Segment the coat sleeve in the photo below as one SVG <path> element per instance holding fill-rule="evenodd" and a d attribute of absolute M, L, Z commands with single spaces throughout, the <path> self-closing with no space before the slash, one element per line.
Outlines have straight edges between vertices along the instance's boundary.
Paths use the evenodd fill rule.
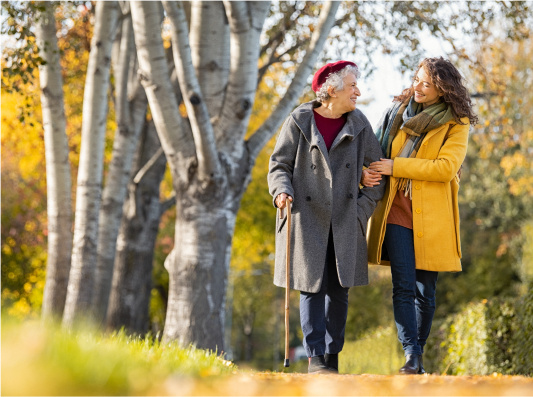
<path fill-rule="evenodd" d="M 285 193 L 294 198 L 294 191 L 292 183 L 292 179 L 296 155 L 301 134 L 296 124 L 290 115 L 282 127 L 273 152 L 270 158 L 269 165 L 269 171 L 267 176 L 269 191 L 273 198 L 273 205 L 275 206 L 275 199 L 280 193 Z"/>
<path fill-rule="evenodd" d="M 436 159 L 408 158 L 403 158 L 395 157 L 393 166 L 393 176 L 399 178 L 407 178 L 417 180 L 435 182 L 449 182 L 454 178 L 466 156 L 468 138 L 470 123 L 465 125 L 457 124 L 450 129 L 448 137 L 442 146 Z"/>
<path fill-rule="evenodd" d="M 360 189 L 357 204 L 359 208 L 358 214 L 363 213 L 366 217 L 365 224 L 372 214 L 379 200 L 381 200 L 384 194 L 387 178 L 385 177 L 381 179 L 381 180 L 379 185 L 372 187 L 364 187 Z M 378 161 L 383 157 L 382 149 L 376 136 L 369 125 L 363 133 L 365 134 L 364 142 L 365 148 L 363 166 L 368 167 L 371 162 Z"/>

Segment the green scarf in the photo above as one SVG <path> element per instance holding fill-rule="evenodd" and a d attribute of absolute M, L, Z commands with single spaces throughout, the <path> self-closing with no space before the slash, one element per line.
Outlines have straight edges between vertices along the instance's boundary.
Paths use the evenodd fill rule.
<path fill-rule="evenodd" d="M 405 157 L 414 158 L 416 155 L 427 132 L 435 129 L 454 119 L 454 114 L 451 106 L 442 101 L 440 101 L 424 109 L 422 104 L 415 102 L 413 96 L 403 102 L 397 102 L 386 112 L 377 129 L 376 134 L 386 157 L 390 159 L 392 143 L 398 132 L 401 129 L 406 132 L 409 136 L 400 151 L 397 157 Z M 405 195 L 411 197 L 411 182 L 409 179 L 399 178 L 398 190 L 405 190 Z"/>

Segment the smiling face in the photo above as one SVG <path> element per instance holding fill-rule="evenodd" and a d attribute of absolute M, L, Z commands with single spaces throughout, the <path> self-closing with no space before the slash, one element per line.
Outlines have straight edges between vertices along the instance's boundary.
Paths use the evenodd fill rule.
<path fill-rule="evenodd" d="M 333 91 L 330 93 L 331 101 L 337 109 L 343 113 L 349 112 L 355 110 L 356 106 L 357 99 L 361 94 L 359 89 L 357 86 L 357 81 L 356 76 L 352 74 L 348 74 L 343 80 L 344 84 L 344 88 L 339 91 Z"/>
<path fill-rule="evenodd" d="M 418 72 L 415 78 L 413 83 L 414 95 L 414 99 L 417 103 L 421 103 L 424 109 L 432 104 L 437 103 L 442 95 L 436 86 L 432 82 L 430 77 L 424 67 L 421 67 Z"/>

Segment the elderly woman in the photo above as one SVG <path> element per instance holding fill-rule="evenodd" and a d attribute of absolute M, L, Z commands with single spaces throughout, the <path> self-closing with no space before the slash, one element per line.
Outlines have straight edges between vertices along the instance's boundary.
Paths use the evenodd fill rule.
<path fill-rule="evenodd" d="M 316 100 L 301 105 L 294 110 L 283 125 L 270 161 L 268 179 L 269 189 L 276 207 L 284 209 L 287 197 L 292 204 L 291 259 L 290 287 L 300 291 L 300 318 L 304 338 L 303 343 L 309 358 L 308 373 L 338 372 L 338 355 L 343 347 L 348 304 L 348 287 L 368 284 L 367 248 L 365 235 L 368 220 L 384 192 L 384 182 L 380 181 L 375 187 L 360 188 L 359 183 L 363 167 L 382 158 L 382 150 L 368 120 L 355 106 L 360 93 L 357 83 L 359 72 L 356 64 L 344 60 L 322 66 L 313 77 L 312 88 L 317 96 Z M 274 284 L 281 287 L 285 287 L 286 219 L 277 219 L 276 252 Z"/>

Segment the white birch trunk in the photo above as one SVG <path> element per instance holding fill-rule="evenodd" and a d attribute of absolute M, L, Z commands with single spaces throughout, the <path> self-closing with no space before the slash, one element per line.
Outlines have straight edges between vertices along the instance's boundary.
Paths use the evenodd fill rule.
<path fill-rule="evenodd" d="M 104 144 L 108 104 L 107 97 L 109 86 L 111 51 L 118 20 L 119 7 L 116 1 L 96 2 L 95 24 L 85 86 L 84 97 L 81 150 L 76 197 L 76 206 L 72 262 L 63 322 L 65 326 L 71 326 L 76 317 L 91 315 L 92 307 L 92 296 L 96 264 L 96 255 L 98 231 L 98 219 L 102 189 Z"/>
<path fill-rule="evenodd" d="M 207 185 L 214 176 L 219 173 L 220 166 L 215 142 L 213 129 L 195 72 L 192 62 L 188 37 L 188 26 L 183 8 L 175 2 L 164 1 L 163 4 L 172 26 L 173 53 L 178 80 L 190 123 L 196 149 L 196 155 L 198 163 L 198 178 Z"/>
<path fill-rule="evenodd" d="M 216 125 L 216 147 L 222 168 L 210 177 L 201 169 L 210 169 L 209 161 L 214 161 L 210 139 L 211 131 L 201 110 L 187 104 L 188 114 L 191 121 L 194 139 L 181 128 L 175 98 L 169 93 L 170 81 L 162 47 L 157 5 L 149 2 L 133 2 L 132 8 L 135 36 L 143 84 L 147 93 L 155 124 L 172 173 L 176 198 L 175 246 L 164 263 L 170 277 L 167 313 L 163 339 L 177 340 L 183 345 L 194 344 L 201 348 L 223 350 L 226 288 L 233 230 L 240 200 L 248 184 L 255 157 L 245 144 L 244 137 L 256 92 L 259 49 L 259 37 L 268 9 L 268 2 L 227 2 L 225 6 L 231 30 L 231 65 L 220 118 Z M 197 94 L 198 104 L 202 103 L 202 82 L 197 83 L 191 71 L 190 51 L 182 16 L 174 4 L 166 4 L 167 14 L 174 24 L 173 41 L 174 59 L 185 103 Z M 327 30 L 317 33 L 310 46 L 310 55 L 305 58 L 301 75 L 311 70 L 331 25 L 321 23 Z M 326 4 L 326 13 L 334 14 L 320 20 L 333 21 L 337 5 Z M 291 108 L 287 105 L 278 109 L 277 118 L 282 113 L 288 114 Z M 306 80 L 299 80 L 290 93 L 296 93 L 299 83 L 301 91 Z"/>
<path fill-rule="evenodd" d="M 39 15 L 36 25 L 36 36 L 41 58 L 47 63 L 39 67 L 39 71 L 41 90 L 41 102 L 45 143 L 47 190 L 48 246 L 47 268 L 42 310 L 43 317 L 56 316 L 61 317 L 64 309 L 71 260 L 72 242 L 72 224 L 71 179 L 68 144 L 66 133 L 66 121 L 64 107 L 63 85 L 56 34 L 55 5 L 46 2 L 41 5 L 46 9 Z"/>
<path fill-rule="evenodd" d="M 135 163 L 136 174 L 128 188 L 129 194 L 124 206 L 124 214 L 117 243 L 117 250 L 113 276 L 113 284 L 109 301 L 109 309 L 107 315 L 107 326 L 116 329 L 124 327 L 130 332 L 140 334 L 147 332 L 149 320 L 149 304 L 151 295 L 154 248 L 161 216 L 160 186 L 166 167 L 166 159 L 161 153 L 161 148 L 153 122 L 149 122 L 145 128 Z"/>
<path fill-rule="evenodd" d="M 182 126 L 178 105 L 170 80 L 169 71 L 162 42 L 160 25 L 161 21 L 161 11 L 159 2 L 153 2 L 133 1 L 131 5 L 132 18 L 139 65 L 139 72 L 142 84 L 145 89 L 155 125 L 172 174 L 174 185 L 188 181 L 189 167 L 197 167 L 195 152 L 194 141 Z"/>
<path fill-rule="evenodd" d="M 198 170 L 206 167 L 191 161 L 190 154 L 194 155 L 195 142 L 180 126 L 175 98 L 170 89 L 170 81 L 164 55 L 162 41 L 157 22 L 159 17 L 157 4 L 146 2 L 133 2 L 132 13 L 140 68 L 143 74 L 143 80 L 157 130 L 170 167 L 177 196 L 177 217 L 174 249 L 165 262 L 170 278 L 168 307 L 164 333 L 164 340 L 178 339 L 184 346 L 192 343 L 202 348 L 223 348 L 223 328 L 226 272 L 225 257 L 227 243 L 232 240 L 227 231 L 225 214 L 222 205 L 227 190 L 223 176 L 219 174 L 206 181 Z M 206 154 L 196 160 L 204 161 Z"/>
<path fill-rule="evenodd" d="M 224 94 L 229 74 L 230 59 L 228 55 L 230 51 L 229 26 L 222 1 L 196 1 L 192 3 L 190 30 L 190 38 L 192 61 L 197 74 L 203 96 L 213 123 L 216 124 L 224 101 Z"/>
<path fill-rule="evenodd" d="M 105 320 L 111 288 L 117 239 L 123 213 L 123 207 L 130 178 L 134 154 L 139 142 L 139 137 L 145 120 L 147 108 L 147 102 L 145 93 L 137 78 L 137 66 L 131 17 L 128 15 L 123 18 L 121 34 L 115 45 L 117 48 L 113 55 L 113 67 L 115 78 L 115 110 L 118 129 L 115 134 L 112 158 L 106 180 L 99 217 L 99 228 L 94 293 L 94 306 L 96 319 L 100 322 Z"/>
<path fill-rule="evenodd" d="M 230 73 L 223 106 L 216 131 L 217 145 L 220 151 L 231 157 L 236 163 L 245 155 L 243 149 L 243 141 L 253 106 L 257 87 L 258 65 L 260 46 L 259 40 L 262 28 L 270 6 L 270 2 L 257 2 L 225 1 L 224 3 L 230 26 Z"/>

